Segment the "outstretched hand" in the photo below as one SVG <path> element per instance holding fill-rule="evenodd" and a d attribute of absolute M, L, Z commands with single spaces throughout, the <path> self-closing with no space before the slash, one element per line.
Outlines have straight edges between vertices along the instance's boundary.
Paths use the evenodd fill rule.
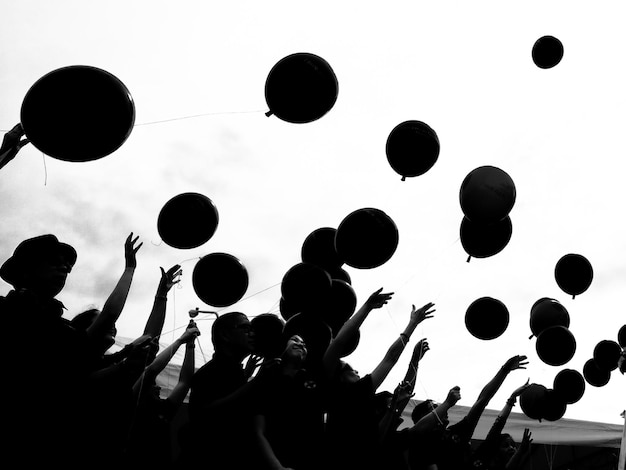
<path fill-rule="evenodd" d="M 161 277 L 157 291 L 157 295 L 161 296 L 165 296 L 174 285 L 180 282 L 180 276 L 182 272 L 180 265 L 177 264 L 166 271 L 160 266 Z"/>
<path fill-rule="evenodd" d="M 532 437 L 531 439 L 532 434 L 529 429 L 530 428 L 525 428 L 523 433 L 523 437 L 521 442 L 520 445 L 519 451 L 523 453 L 527 452 L 530 450 L 530 446 L 533 440 Z"/>
<path fill-rule="evenodd" d="M 24 133 L 21 123 L 19 123 L 5 134 L 0 149 L 0 169 L 15 157 L 21 148 L 30 142 L 28 139 L 24 139 L 20 140 Z"/>
<path fill-rule="evenodd" d="M 525 384 L 515 389 L 511 395 L 512 398 L 516 398 L 520 396 L 523 392 L 525 390 L 528 388 L 530 383 L 530 379 L 528 379 Z"/>
<path fill-rule="evenodd" d="M 397 385 L 394 391 L 393 398 L 393 404 L 402 403 L 408 400 L 413 397 L 416 393 L 413 393 L 413 388 L 409 382 L 403 381 Z"/>
<path fill-rule="evenodd" d="M 523 355 L 512 356 L 504 365 L 502 368 L 510 372 L 511 371 L 519 369 L 525 369 L 528 364 L 527 356 Z"/>
<path fill-rule="evenodd" d="M 416 309 L 415 305 L 412 305 L 412 308 L 410 316 L 412 323 L 413 321 L 416 325 L 429 318 L 432 318 L 432 314 L 437 310 L 431 309 L 434 305 L 434 303 L 430 302 L 420 308 Z"/>
<path fill-rule="evenodd" d="M 196 338 L 201 334 L 200 330 L 199 330 L 194 321 L 194 323 L 189 325 L 183 333 L 180 338 L 183 344 L 184 343 L 189 343 L 195 341 Z"/>
<path fill-rule="evenodd" d="M 461 397 L 460 391 L 460 387 L 459 386 L 455 386 L 449 390 L 448 394 L 445 401 L 451 406 L 455 405 L 460 399 Z"/>
<path fill-rule="evenodd" d="M 124 249 L 125 253 L 125 260 L 127 268 L 136 268 L 137 265 L 136 254 L 143 244 L 143 242 L 136 244 L 138 240 L 139 236 L 133 238 L 133 232 L 131 232 L 125 241 Z"/>
<path fill-rule="evenodd" d="M 422 338 L 424 339 L 419 340 L 414 348 L 411 363 L 415 363 L 419 362 L 430 348 L 426 338 Z"/>
<path fill-rule="evenodd" d="M 376 291 L 367 299 L 366 304 L 370 309 L 377 309 L 388 303 L 394 293 L 393 292 L 389 293 L 382 293 L 383 288 L 382 287 Z"/>

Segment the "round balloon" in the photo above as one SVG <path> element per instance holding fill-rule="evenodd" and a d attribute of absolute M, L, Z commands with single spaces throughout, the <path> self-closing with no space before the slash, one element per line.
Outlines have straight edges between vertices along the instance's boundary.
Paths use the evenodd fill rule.
<path fill-rule="evenodd" d="M 315 230 L 306 237 L 303 243 L 301 251 L 301 256 L 302 262 L 317 265 L 328 271 L 335 270 L 341 267 L 343 263 L 336 251 L 334 243 L 336 233 L 336 229 L 329 227 L 323 227 Z"/>
<path fill-rule="evenodd" d="M 282 296 L 279 301 L 279 310 L 281 315 L 284 320 L 288 320 L 295 315 L 301 312 L 301 310 L 290 305 Z"/>
<path fill-rule="evenodd" d="M 431 127 L 421 121 L 411 120 L 398 124 L 389 134 L 386 145 L 386 153 L 389 164 L 395 172 L 402 176 L 402 178 L 419 176 L 430 170 L 437 160 L 440 152 L 440 143 L 436 133 Z"/>
<path fill-rule="evenodd" d="M 308 263 L 298 263 L 293 266 L 285 273 L 281 282 L 281 295 L 293 308 L 302 311 L 311 311 L 321 307 L 327 304 L 331 294 L 332 280 L 330 276 L 325 270 L 318 266 Z"/>
<path fill-rule="evenodd" d="M 282 335 L 285 323 L 279 316 L 269 313 L 265 313 L 253 317 L 250 322 L 254 335 L 254 353 L 265 358 L 275 358 L 280 356 L 284 348 L 284 341 Z"/>
<path fill-rule="evenodd" d="M 563 326 L 552 326 L 544 330 L 537 336 L 536 343 L 536 350 L 538 355 L 543 362 L 549 365 L 556 366 L 564 365 L 571 360 L 575 353 L 576 349 L 576 341 L 574 336 L 569 329 Z"/>
<path fill-rule="evenodd" d="M 618 332 L 618 343 L 622 348 L 626 348 L 626 324 L 622 326 Z"/>
<path fill-rule="evenodd" d="M 348 356 L 354 352 L 358 346 L 360 342 L 360 331 L 356 330 L 354 334 L 349 338 L 346 344 L 344 349 L 339 353 L 339 357 L 343 358 Z"/>
<path fill-rule="evenodd" d="M 314 121 L 325 115 L 335 104 L 338 94 L 338 83 L 335 73 L 326 60 L 316 55 L 309 53 L 296 53 L 285 57 L 273 66 L 268 75 L 265 85 L 265 98 L 270 110 L 267 115 L 274 115 L 284 121 L 292 123 L 306 123 Z"/>
<path fill-rule="evenodd" d="M 481 166 L 471 171 L 462 182 L 459 195 L 461 208 L 466 217 L 473 222 L 488 224 L 497 222 L 505 218 L 513 208 L 516 197 L 516 189 L 512 179 L 508 174 L 499 168 L 492 166 Z"/>
<path fill-rule="evenodd" d="M 485 224 L 471 221 L 466 217 L 463 218 L 460 229 L 460 239 L 463 247 L 469 257 L 480 258 L 486 258 L 494 255 L 502 251 L 510 241 L 512 233 L 512 224 L 510 216 L 506 216 L 505 218 L 497 222 L 490 224 Z"/>
<path fill-rule="evenodd" d="M 363 208 L 354 211 L 344 218 L 337 229 L 335 240 L 335 248 L 341 259 L 349 266 L 360 269 L 369 269 L 377 267 L 387 262 L 396 251 L 399 240 L 398 230 L 393 220 L 384 211 L 374 208 Z"/>
<path fill-rule="evenodd" d="M 215 233 L 219 220 L 218 211 L 211 199 L 201 194 L 193 192 L 188 192 L 176 195 L 164 204 L 157 219 L 157 229 L 162 240 L 171 247 L 182 249 L 196 248 L 207 242 Z"/>
<path fill-rule="evenodd" d="M 502 335 L 508 326 L 509 322 L 509 312 L 504 303 L 499 300 L 489 297 L 481 297 L 470 304 L 466 311 L 465 318 L 465 324 L 468 331 L 475 337 L 484 340 L 489 340 L 494 339 Z"/>
<path fill-rule="evenodd" d="M 570 317 L 568 312 L 564 306 L 555 299 L 545 297 L 536 301 L 531 308 L 530 315 L 530 327 L 534 336 L 538 336 L 542 331 L 550 327 L 557 326 L 562 326 L 568 328 L 570 324 Z"/>
<path fill-rule="evenodd" d="M 356 294 L 351 285 L 341 280 L 333 279 L 331 286 L 331 295 L 327 306 L 322 311 L 322 319 L 330 326 L 334 337 L 344 324 L 352 315 L 355 311 L 357 304 L 357 299 Z"/>
<path fill-rule="evenodd" d="M 553 389 L 562 399 L 565 403 L 570 404 L 575 403 L 581 399 L 585 390 L 585 379 L 581 373 L 573 369 L 563 369 L 555 376 L 553 384 Z"/>
<path fill-rule="evenodd" d="M 548 69 L 557 65 L 562 60 L 564 53 L 563 43 L 558 39 L 550 35 L 546 35 L 536 40 L 532 48 L 532 59 L 536 66 L 543 69 Z"/>
<path fill-rule="evenodd" d="M 573 297 L 586 291 L 589 287 L 593 278 L 593 269 L 590 262 L 583 256 L 579 254 L 567 254 L 560 258 L 555 267 L 555 278 L 558 285 L 563 291 L 573 296 Z"/>
<path fill-rule="evenodd" d="M 130 135 L 135 122 L 135 107 L 134 102 L 127 88 L 117 77 L 106 71 L 92 66 L 74 65 L 53 70 L 36 81 L 27 92 L 22 102 L 20 120 L 26 136 L 39 151 L 56 159 L 73 162 L 82 162 L 95 160 L 107 156 L 120 148 Z"/>
<path fill-rule="evenodd" d="M 344 281 L 349 284 L 352 284 L 351 276 L 349 274 L 345 269 L 340 268 L 337 268 L 333 269 L 327 270 L 332 279 L 335 279 Z"/>
<path fill-rule="evenodd" d="M 610 371 L 599 368 L 594 359 L 592 358 L 585 362 L 583 369 L 583 374 L 586 381 L 591 385 L 595 387 L 602 387 L 606 385 L 610 380 Z"/>
<path fill-rule="evenodd" d="M 240 260 L 234 256 L 226 253 L 211 253 L 201 258 L 195 265 L 192 276 L 192 285 L 197 296 L 206 304 L 217 307 L 226 307 L 238 302 L 244 295 L 248 287 L 249 280 L 247 270 Z"/>
<path fill-rule="evenodd" d="M 524 414 L 529 418 L 541 420 L 544 414 L 544 407 L 545 399 L 548 389 L 543 385 L 535 383 L 531 383 L 520 395 L 520 406 Z"/>
<path fill-rule="evenodd" d="M 561 396 L 552 389 L 547 389 L 545 394 L 543 406 L 543 412 L 542 416 L 544 420 L 551 421 L 556 421 L 562 418 L 566 412 L 567 406 L 566 402 L 562 398 Z"/>
<path fill-rule="evenodd" d="M 602 340 L 595 345 L 593 352 L 593 358 L 596 366 L 602 370 L 612 371 L 617 369 L 619 359 L 622 353 L 622 347 L 617 342 L 609 340 Z"/>

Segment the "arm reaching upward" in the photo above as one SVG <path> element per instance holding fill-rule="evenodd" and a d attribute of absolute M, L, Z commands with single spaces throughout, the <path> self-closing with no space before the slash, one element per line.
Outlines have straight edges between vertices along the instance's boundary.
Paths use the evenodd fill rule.
<path fill-rule="evenodd" d="M 171 288 L 180 281 L 179 277 L 182 273 L 179 265 L 173 265 L 167 272 L 160 266 L 161 276 L 155 296 L 151 312 L 145 326 L 143 334 L 147 334 L 154 338 L 160 337 L 165 320 L 167 295 Z"/>

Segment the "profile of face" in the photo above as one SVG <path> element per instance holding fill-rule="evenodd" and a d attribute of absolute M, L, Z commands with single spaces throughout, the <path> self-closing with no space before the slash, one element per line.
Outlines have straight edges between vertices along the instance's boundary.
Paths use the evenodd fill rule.
<path fill-rule="evenodd" d="M 500 439 L 498 449 L 498 453 L 501 459 L 506 462 L 515 454 L 517 447 L 515 442 L 511 436 L 507 434 L 503 434 Z"/>
<path fill-rule="evenodd" d="M 227 333 L 228 341 L 232 348 L 239 351 L 244 354 L 252 353 L 255 345 L 254 340 L 254 332 L 251 324 L 249 320 L 245 315 L 237 315 Z"/>
<path fill-rule="evenodd" d="M 339 376 L 339 382 L 346 384 L 354 383 L 360 380 L 359 372 L 347 363 L 343 362 L 342 363 Z"/>
<path fill-rule="evenodd" d="M 55 254 L 33 263 L 25 269 L 24 280 L 23 282 L 25 287 L 45 296 L 54 297 L 61 292 L 65 285 L 68 275 L 72 269 L 72 265 L 65 257 L 60 254 Z"/>
<path fill-rule="evenodd" d="M 308 353 L 304 339 L 298 335 L 293 335 L 287 340 L 287 344 L 282 354 L 283 360 L 290 360 L 294 362 L 304 362 L 306 359 Z"/>

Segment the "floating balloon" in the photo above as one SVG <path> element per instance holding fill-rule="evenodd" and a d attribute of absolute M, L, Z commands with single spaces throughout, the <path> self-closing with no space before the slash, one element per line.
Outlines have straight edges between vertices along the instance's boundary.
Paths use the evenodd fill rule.
<path fill-rule="evenodd" d="M 352 315 L 355 311 L 357 304 L 357 297 L 355 292 L 351 285 L 341 280 L 333 279 L 331 286 L 331 293 L 328 304 L 322 309 L 321 318 L 330 326 L 334 337 L 344 324 Z"/>
<path fill-rule="evenodd" d="M 347 271 L 341 268 L 336 268 L 334 269 L 327 270 L 327 271 L 333 280 L 334 279 L 341 280 L 347 282 L 348 284 L 352 284 L 352 282 L 351 277 Z"/>
<path fill-rule="evenodd" d="M 301 258 L 303 262 L 316 265 L 328 271 L 335 270 L 341 267 L 343 263 L 336 251 L 334 243 L 336 233 L 336 229 L 329 227 L 323 227 L 315 230 L 306 237 L 303 243 L 301 251 Z"/>
<path fill-rule="evenodd" d="M 536 301 L 531 308 L 530 317 L 530 327 L 534 336 L 538 336 L 541 332 L 547 328 L 555 326 L 562 326 L 568 328 L 570 324 L 570 317 L 568 312 L 564 306 L 555 299 L 545 297 Z"/>
<path fill-rule="evenodd" d="M 618 343 L 622 348 L 626 348 L 626 324 L 622 326 L 618 332 Z"/>
<path fill-rule="evenodd" d="M 484 340 L 489 340 L 494 339 L 502 335 L 508 326 L 509 322 L 509 312 L 504 303 L 499 300 L 489 297 L 482 297 L 472 302 L 466 311 L 465 320 L 465 324 L 468 331 L 475 337 Z"/>
<path fill-rule="evenodd" d="M 386 152 L 388 161 L 393 170 L 402 176 L 403 181 L 408 177 L 420 176 L 430 170 L 437 160 L 440 152 L 440 144 L 436 133 L 431 127 L 421 121 L 410 120 L 398 124 L 389 134 L 386 145 Z"/>
<path fill-rule="evenodd" d="M 281 282 L 281 295 L 293 308 L 302 311 L 311 311 L 327 304 L 331 294 L 332 281 L 330 276 L 325 270 L 318 266 L 308 263 L 297 263 L 286 272 Z"/>
<path fill-rule="evenodd" d="M 369 269 L 377 267 L 388 261 L 396 251 L 399 239 L 398 229 L 392 219 L 381 210 L 373 208 L 363 208 L 354 211 L 344 218 L 338 227 L 335 239 L 335 248 L 341 259 L 349 266 L 361 269 Z"/>
<path fill-rule="evenodd" d="M 484 258 L 492 256 L 503 250 L 509 242 L 512 234 L 512 223 L 510 217 L 506 216 L 505 218 L 497 222 L 490 224 L 484 224 L 470 221 L 467 217 L 463 218 L 460 228 L 460 238 L 463 248 L 469 256 L 468 261 L 471 257 L 478 258 Z"/>
<path fill-rule="evenodd" d="M 541 420 L 544 414 L 544 407 L 545 399 L 548 389 L 543 385 L 535 383 L 531 383 L 520 395 L 520 406 L 524 414 L 529 418 Z"/>
<path fill-rule="evenodd" d="M 555 278 L 558 285 L 563 291 L 573 296 L 573 297 L 586 291 L 589 287 L 593 278 L 593 269 L 590 263 L 584 256 L 577 254 L 567 254 L 560 258 L 555 267 Z"/>
<path fill-rule="evenodd" d="M 319 56 L 309 53 L 296 53 L 285 57 L 273 66 L 268 75 L 265 85 L 265 97 L 270 110 L 267 114 L 268 116 L 273 114 L 283 121 L 294 123 L 306 123 L 314 121 L 325 115 L 334 105 L 337 99 L 338 91 L 338 83 L 335 73 L 327 62 Z"/>
<path fill-rule="evenodd" d="M 281 315 L 284 320 L 288 320 L 295 315 L 301 312 L 301 310 L 290 305 L 282 296 L 279 301 L 279 310 Z"/>
<path fill-rule="evenodd" d="M 548 421 L 556 421 L 562 418 L 566 412 L 567 406 L 566 402 L 561 398 L 561 396 L 552 389 L 547 389 L 544 397 L 542 418 Z"/>
<path fill-rule="evenodd" d="M 595 345 L 593 352 L 593 358 L 596 365 L 600 370 L 612 371 L 618 368 L 618 362 L 622 352 L 622 347 L 617 342 L 609 340 L 602 340 Z"/>
<path fill-rule="evenodd" d="M 283 331 L 285 323 L 281 318 L 276 315 L 269 313 L 265 313 L 254 317 L 250 321 L 254 334 L 254 353 L 264 358 L 274 358 L 279 357 L 284 348 Z"/>
<path fill-rule="evenodd" d="M 133 100 L 126 86 L 117 78 L 107 71 L 92 66 L 76 65 L 53 70 L 36 81 L 27 92 L 21 106 L 21 122 L 25 135 L 38 150 L 49 156 L 63 161 L 84 162 L 99 159 L 113 153 L 127 140 L 134 126 L 135 108 Z"/>
<path fill-rule="evenodd" d="M 559 39 L 549 35 L 539 38 L 534 44 L 532 50 L 532 59 L 536 66 L 543 69 L 548 69 L 557 65 L 562 59 L 564 52 L 563 45 Z"/>
<path fill-rule="evenodd" d="M 160 236 L 165 243 L 175 248 L 186 249 L 199 247 L 210 239 L 216 231 L 219 219 L 217 208 L 209 198 L 201 194 L 193 192 L 177 194 L 165 203 L 160 212 L 157 221 L 157 228 Z"/>
<path fill-rule="evenodd" d="M 305 342 L 307 350 L 307 363 L 316 369 L 320 366 L 321 360 L 329 345 L 332 338 L 332 333 L 330 327 L 317 316 L 305 313 L 299 313 L 288 320 L 285 325 L 283 331 L 283 337 L 286 339 L 294 335 L 298 335 L 302 337 Z"/>
<path fill-rule="evenodd" d="M 212 253 L 201 258 L 195 265 L 192 276 L 192 283 L 195 293 L 202 301 L 211 306 L 222 307 L 230 306 L 240 300 L 247 290 L 249 281 L 247 270 L 240 260 L 232 255 L 224 253 Z"/>
<path fill-rule="evenodd" d="M 585 390 L 585 379 L 581 373 L 573 369 L 562 369 L 555 377 L 553 384 L 553 389 L 561 398 L 565 403 L 570 404 L 575 403 L 581 399 Z"/>
<path fill-rule="evenodd" d="M 563 326 L 552 326 L 544 330 L 537 336 L 536 343 L 536 350 L 538 355 L 543 362 L 549 365 L 556 366 L 564 365 L 571 360 L 575 353 L 576 349 L 576 341 L 573 335 L 569 329 Z"/>
<path fill-rule="evenodd" d="M 513 181 L 509 175 L 501 169 L 491 166 L 481 166 L 471 171 L 463 180 L 460 190 L 460 204 L 463 212 L 467 218 L 473 222 L 488 224 L 497 222 L 505 218 L 513 208 L 516 197 L 516 190 Z"/>
<path fill-rule="evenodd" d="M 587 360 L 583 367 L 583 374 L 586 381 L 591 385 L 595 387 L 602 387 L 609 383 L 610 377 L 610 371 L 599 368 L 594 359 L 592 358 Z"/>

